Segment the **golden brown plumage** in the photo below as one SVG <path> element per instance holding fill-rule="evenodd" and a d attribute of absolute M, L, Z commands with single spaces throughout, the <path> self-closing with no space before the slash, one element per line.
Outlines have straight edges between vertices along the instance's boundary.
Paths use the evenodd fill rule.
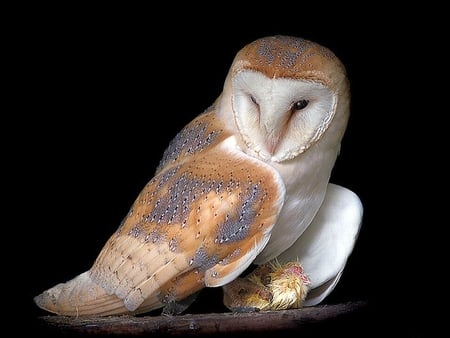
<path fill-rule="evenodd" d="M 213 108 L 189 124 L 177 137 L 168 148 L 155 176 L 142 190 L 122 224 L 107 242 L 90 270 L 65 284 L 58 285 L 35 298 L 37 304 L 48 311 L 66 315 L 102 315 L 145 312 L 177 302 L 207 286 L 220 286 L 234 279 L 250 264 L 266 243 L 283 201 L 284 191 L 278 175 L 272 168 L 237 152 L 229 152 L 221 149 L 230 134 L 217 125 Z M 242 165 L 252 162 L 252 166 Z"/>

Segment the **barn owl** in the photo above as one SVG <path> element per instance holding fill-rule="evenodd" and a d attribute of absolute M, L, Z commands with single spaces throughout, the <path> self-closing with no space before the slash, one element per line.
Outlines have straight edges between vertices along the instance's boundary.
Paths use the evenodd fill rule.
<path fill-rule="evenodd" d="M 137 314 L 161 308 L 168 313 L 179 313 L 189 305 L 196 293 L 205 287 L 233 286 L 251 264 L 264 265 L 277 260 L 285 264 L 291 261 L 301 261 L 308 292 L 304 303 L 310 305 L 319 303 L 336 285 L 355 242 L 362 214 L 362 207 L 357 196 L 346 189 L 329 183 L 331 172 L 337 158 L 349 115 L 349 84 L 344 66 L 330 50 L 312 41 L 290 36 L 269 36 L 251 42 L 236 54 L 224 83 L 222 92 L 212 105 L 181 130 L 167 147 L 152 179 L 145 185 L 116 231 L 107 241 L 90 269 L 70 280 L 52 287 L 34 298 L 38 306 L 52 313 L 71 316 Z"/>

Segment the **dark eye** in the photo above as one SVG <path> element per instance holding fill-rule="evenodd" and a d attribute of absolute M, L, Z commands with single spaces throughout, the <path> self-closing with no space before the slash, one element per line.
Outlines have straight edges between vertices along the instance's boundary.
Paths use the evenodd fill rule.
<path fill-rule="evenodd" d="M 256 105 L 258 105 L 258 104 L 256 100 L 253 95 L 250 95 L 250 98 L 252 102 Z"/>
<path fill-rule="evenodd" d="M 298 101 L 293 104 L 292 109 L 298 111 L 296 110 L 301 110 L 305 108 L 308 105 L 309 101 L 304 99 Z"/>

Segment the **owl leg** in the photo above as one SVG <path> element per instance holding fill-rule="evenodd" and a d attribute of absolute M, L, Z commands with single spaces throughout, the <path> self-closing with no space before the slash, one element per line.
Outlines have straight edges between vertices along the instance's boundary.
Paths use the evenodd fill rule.
<path fill-rule="evenodd" d="M 264 311 L 271 310 L 281 310 L 301 307 L 309 288 L 309 281 L 305 274 L 299 262 L 289 262 L 283 265 L 275 260 L 268 263 L 258 266 L 255 270 L 245 277 L 237 279 L 223 287 L 224 295 L 224 305 L 234 312 Z"/>
<path fill-rule="evenodd" d="M 304 270 L 310 281 L 310 290 L 303 306 L 312 306 L 321 302 L 336 286 L 342 274 L 348 258 L 352 251 L 359 232 L 363 213 L 362 205 L 358 196 L 346 188 L 329 183 L 324 201 L 312 222 L 296 242 L 277 258 L 281 264 L 297 260 L 301 261 Z"/>
<path fill-rule="evenodd" d="M 261 310 L 267 308 L 271 301 L 272 297 L 268 288 L 257 280 L 252 280 L 251 276 L 255 276 L 253 273 L 243 278 L 239 277 L 232 282 L 222 287 L 224 296 L 223 301 L 224 305 L 233 312 L 256 312 Z"/>

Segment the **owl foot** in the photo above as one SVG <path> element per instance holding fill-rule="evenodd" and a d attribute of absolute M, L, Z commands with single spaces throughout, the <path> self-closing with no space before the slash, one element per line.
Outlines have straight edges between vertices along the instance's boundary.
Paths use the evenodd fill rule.
<path fill-rule="evenodd" d="M 252 272 L 248 275 L 242 278 L 238 278 L 223 287 L 224 295 L 223 301 L 225 306 L 234 312 L 249 312 L 258 311 L 281 310 L 301 307 L 309 290 L 310 281 L 307 276 L 303 273 L 303 269 L 299 262 L 289 262 L 282 265 L 276 260 L 259 266 Z"/>

